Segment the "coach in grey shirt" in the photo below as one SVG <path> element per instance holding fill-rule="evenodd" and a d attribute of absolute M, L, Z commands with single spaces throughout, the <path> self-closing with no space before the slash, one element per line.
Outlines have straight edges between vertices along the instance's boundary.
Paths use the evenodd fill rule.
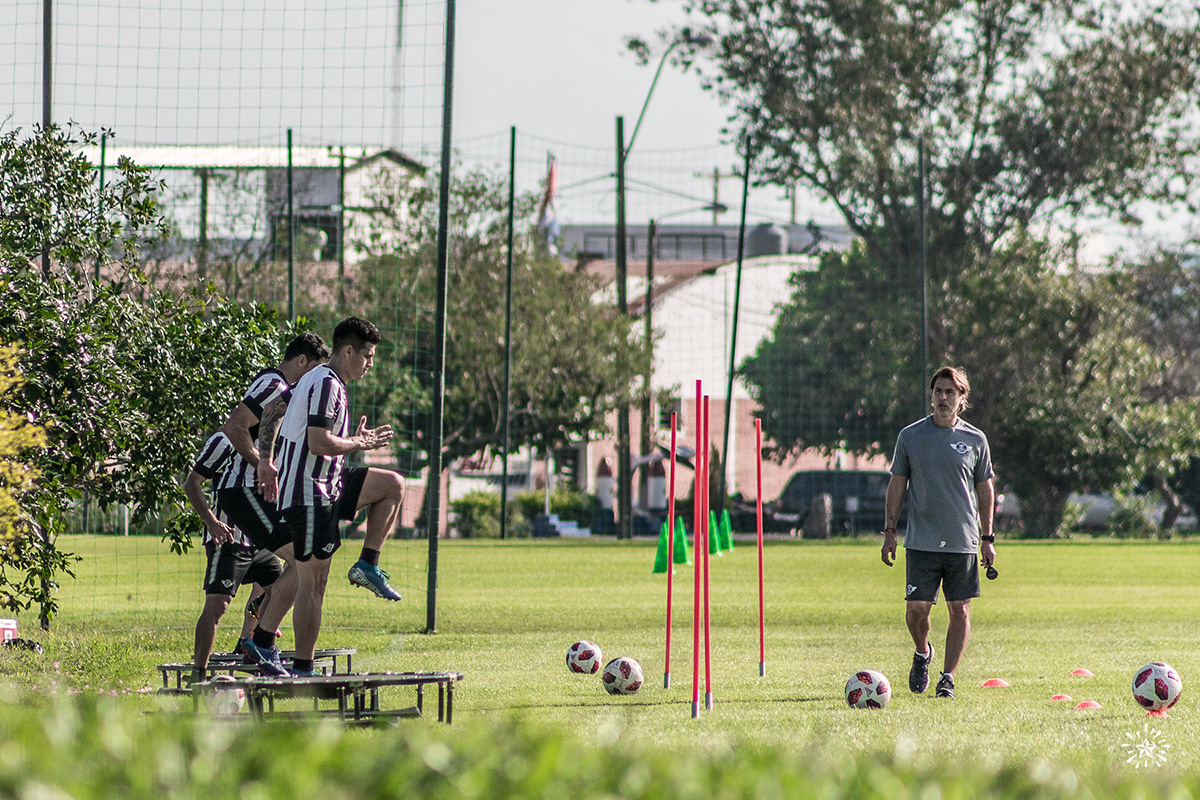
<path fill-rule="evenodd" d="M 984 567 L 992 566 L 995 556 L 992 522 L 994 493 L 990 450 L 985 433 L 958 417 L 968 406 L 969 381 L 963 368 L 946 366 L 936 371 L 931 381 L 933 414 L 903 429 L 897 439 L 887 496 L 882 561 L 892 567 L 897 553 L 895 525 L 907 492 L 908 510 L 906 540 L 906 622 L 916 648 L 908 680 L 911 692 L 923 693 L 929 684 L 928 670 L 935 651 L 929 640 L 930 614 L 940 588 L 944 591 L 949 617 L 942 673 L 935 690 L 936 697 L 954 698 L 954 674 L 970 634 L 969 608 L 971 599 L 981 594 L 976 553 L 981 552 Z"/>

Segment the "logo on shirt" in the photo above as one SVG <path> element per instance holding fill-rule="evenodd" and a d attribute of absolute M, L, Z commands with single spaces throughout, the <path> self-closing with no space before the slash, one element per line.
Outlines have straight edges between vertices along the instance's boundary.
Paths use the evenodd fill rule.
<path fill-rule="evenodd" d="M 951 444 L 952 449 L 953 449 L 961 455 L 965 455 L 972 450 L 972 445 L 962 441 Z"/>

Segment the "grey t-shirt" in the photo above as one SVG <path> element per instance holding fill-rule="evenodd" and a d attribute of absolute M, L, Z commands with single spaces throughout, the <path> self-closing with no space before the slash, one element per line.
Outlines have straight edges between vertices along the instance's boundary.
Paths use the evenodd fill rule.
<path fill-rule="evenodd" d="M 981 430 L 959 418 L 952 427 L 941 427 L 929 416 L 904 428 L 898 436 L 891 469 L 892 474 L 908 477 L 907 494 L 908 509 L 905 548 L 914 550 L 959 553 L 976 553 L 979 547 L 976 485 L 994 477 L 987 437 Z"/>

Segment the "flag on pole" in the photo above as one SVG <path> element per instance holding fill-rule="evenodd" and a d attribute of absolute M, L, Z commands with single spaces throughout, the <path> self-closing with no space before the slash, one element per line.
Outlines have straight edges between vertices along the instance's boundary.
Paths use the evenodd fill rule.
<path fill-rule="evenodd" d="M 557 243 L 560 236 L 560 228 L 557 213 L 557 166 L 556 159 L 553 154 L 548 154 L 548 172 L 545 183 L 544 192 L 539 207 L 538 228 L 544 233 L 550 252 L 557 254 L 558 250 Z"/>

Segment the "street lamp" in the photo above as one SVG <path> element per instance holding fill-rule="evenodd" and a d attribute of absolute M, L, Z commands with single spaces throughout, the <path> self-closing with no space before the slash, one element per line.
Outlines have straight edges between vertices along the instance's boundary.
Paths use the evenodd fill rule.
<path fill-rule="evenodd" d="M 625 190 L 625 166 L 658 81 L 670 53 L 681 44 L 690 44 L 702 47 L 710 46 L 715 40 L 708 34 L 694 34 L 685 27 L 663 52 L 628 144 L 624 140 L 623 117 L 616 118 L 616 179 L 617 183 L 616 222 L 616 274 L 618 311 L 623 315 L 628 313 L 627 298 L 627 256 Z M 632 538 L 632 477 L 630 445 L 630 415 L 628 403 L 622 403 L 618 409 L 617 453 L 618 465 L 617 488 L 618 519 L 617 538 Z"/>

